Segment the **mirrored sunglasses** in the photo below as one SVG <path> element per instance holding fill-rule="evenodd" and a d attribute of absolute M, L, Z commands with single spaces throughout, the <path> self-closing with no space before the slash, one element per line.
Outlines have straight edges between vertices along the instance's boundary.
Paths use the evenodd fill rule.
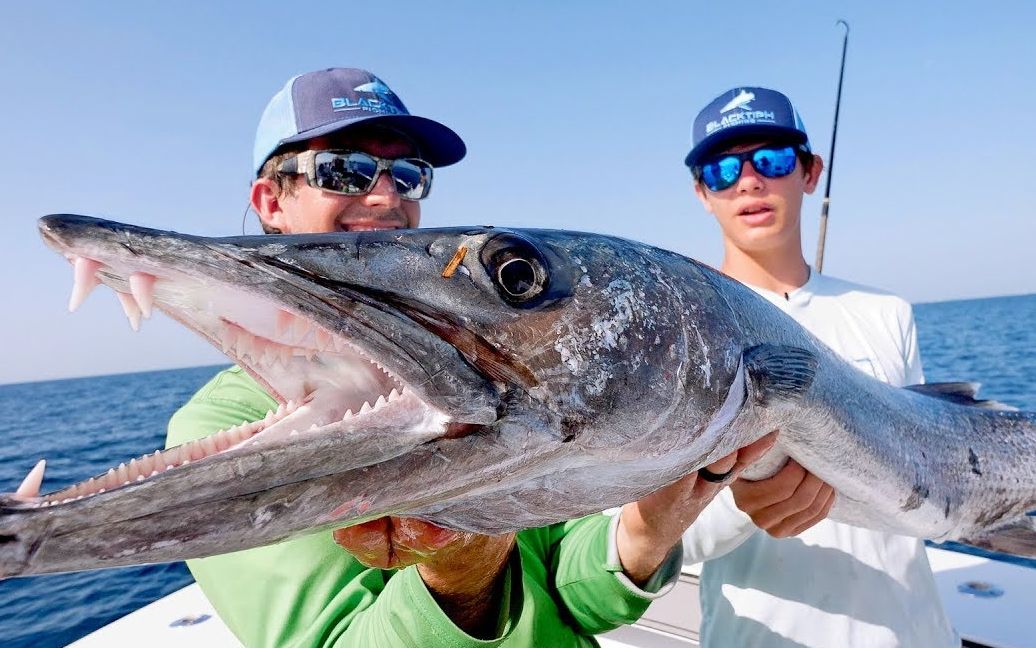
<path fill-rule="evenodd" d="M 433 177 L 433 167 L 427 162 L 418 158 L 385 159 L 364 152 L 341 150 L 312 150 L 303 152 L 282 162 L 278 168 L 278 172 L 304 175 L 309 186 L 334 193 L 352 196 L 367 194 L 373 189 L 383 171 L 388 171 L 393 181 L 395 189 L 403 200 L 418 201 L 429 195 Z"/>
<path fill-rule="evenodd" d="M 749 161 L 757 173 L 768 178 L 779 178 L 789 175 L 795 169 L 797 158 L 796 148 L 792 146 L 775 147 L 765 146 L 749 151 L 725 154 L 706 160 L 699 166 L 697 174 L 710 191 L 720 191 L 733 185 L 741 175 L 744 162 Z"/>

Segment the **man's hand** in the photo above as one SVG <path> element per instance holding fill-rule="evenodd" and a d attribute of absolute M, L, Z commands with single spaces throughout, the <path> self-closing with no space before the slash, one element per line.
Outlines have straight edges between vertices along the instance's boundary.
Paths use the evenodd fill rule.
<path fill-rule="evenodd" d="M 773 446 L 777 433 L 773 432 L 753 443 L 720 459 L 707 467 L 710 472 L 724 474 L 730 471 L 730 476 L 721 483 L 710 482 L 703 479 L 695 472 L 623 508 L 620 517 L 617 534 L 617 547 L 622 568 L 634 583 L 642 586 L 657 569 L 684 532 L 694 521 L 720 490 L 729 484 L 746 468 L 755 462 Z"/>
<path fill-rule="evenodd" d="M 755 524 L 775 538 L 783 538 L 797 535 L 826 518 L 835 500 L 835 492 L 833 488 L 806 470 L 793 460 L 789 459 L 786 465 L 770 478 L 752 482 L 740 479 L 730 485 L 734 500 L 739 509 L 749 515 Z"/>
<path fill-rule="evenodd" d="M 497 584 L 503 573 L 514 544 L 515 535 L 487 536 L 450 530 L 419 520 L 409 518 L 387 517 L 362 524 L 335 530 L 333 536 L 335 541 L 365 565 L 383 569 L 400 568 L 415 564 L 422 579 L 442 609 L 459 628 L 477 638 L 489 638 L 493 634 L 500 599 Z"/>

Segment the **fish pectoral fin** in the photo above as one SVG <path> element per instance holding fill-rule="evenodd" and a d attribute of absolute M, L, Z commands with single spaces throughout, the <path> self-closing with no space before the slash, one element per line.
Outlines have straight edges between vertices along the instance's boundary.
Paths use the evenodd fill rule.
<path fill-rule="evenodd" d="M 1029 558 L 1036 558 L 1036 518 L 1031 514 L 1003 526 L 994 529 L 974 538 L 962 538 L 959 542 L 983 549 Z"/>
<path fill-rule="evenodd" d="M 818 360 L 815 354 L 805 349 L 788 345 L 762 344 L 746 349 L 743 353 L 743 361 L 746 372 L 749 392 L 752 398 L 756 403 L 764 406 L 776 400 L 795 400 L 802 396 L 812 384 L 818 365 Z"/>
<path fill-rule="evenodd" d="M 904 388 L 918 393 L 964 405 L 988 409 L 1006 411 L 1017 411 L 1019 409 L 997 401 L 977 399 L 977 393 L 981 385 L 976 382 L 941 382 L 912 385 Z"/>

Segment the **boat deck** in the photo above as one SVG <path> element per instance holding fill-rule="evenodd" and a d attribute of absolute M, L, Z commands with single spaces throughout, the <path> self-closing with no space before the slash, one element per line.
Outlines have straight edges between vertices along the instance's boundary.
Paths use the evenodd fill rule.
<path fill-rule="evenodd" d="M 935 548 L 928 548 L 929 558 L 946 611 L 969 648 L 1035 648 L 1036 644 L 1030 616 L 1036 611 L 1036 569 Z M 187 646 L 194 648 L 235 648 L 242 646 L 219 619 L 197 585 L 192 584 L 128 615 L 71 644 L 71 648 L 108 648 L 112 646 L 135 645 L 145 636 L 151 648 L 169 648 Z M 620 628 L 598 638 L 603 648 L 684 648 L 698 645 L 699 610 L 697 569 L 691 567 L 682 574 L 676 590 L 654 603 L 637 625 Z"/>

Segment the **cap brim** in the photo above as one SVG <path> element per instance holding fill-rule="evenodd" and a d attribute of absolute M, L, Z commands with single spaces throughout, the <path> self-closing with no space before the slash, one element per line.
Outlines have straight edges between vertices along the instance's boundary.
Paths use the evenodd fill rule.
<path fill-rule="evenodd" d="M 466 146 L 461 138 L 450 128 L 434 120 L 414 115 L 373 115 L 340 122 L 334 122 L 305 131 L 281 141 L 280 146 L 303 141 L 334 133 L 378 124 L 386 126 L 400 132 L 414 140 L 419 149 L 421 157 L 435 167 L 444 167 L 460 161 L 466 154 Z"/>
<path fill-rule="evenodd" d="M 802 144 L 808 142 L 805 134 L 798 130 L 781 126 L 760 124 L 741 126 L 725 129 L 712 134 L 703 140 L 690 151 L 685 158 L 685 165 L 693 168 L 705 157 L 712 153 L 733 143 L 755 138 L 769 138 L 785 140 L 793 144 Z"/>

